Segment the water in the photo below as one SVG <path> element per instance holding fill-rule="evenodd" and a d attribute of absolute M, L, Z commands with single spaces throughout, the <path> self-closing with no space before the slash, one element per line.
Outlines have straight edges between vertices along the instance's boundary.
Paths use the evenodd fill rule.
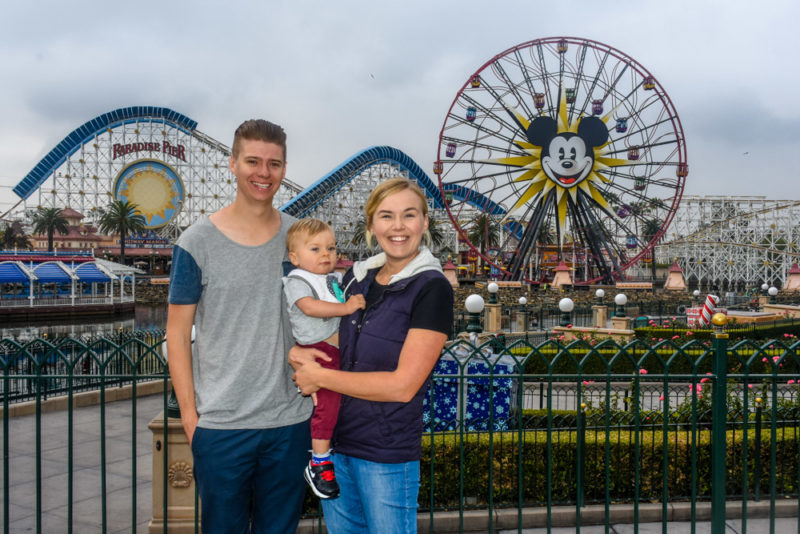
<path fill-rule="evenodd" d="M 5 324 L 0 326 L 0 339 L 13 339 L 22 342 L 45 336 L 49 338 L 69 336 L 76 337 L 87 335 L 97 336 L 123 330 L 150 330 L 155 329 L 162 330 L 166 329 L 167 310 L 166 306 L 156 306 L 136 305 L 134 312 L 107 318 L 97 317 L 87 318 L 61 319 L 54 321 L 43 320 L 34 322 L 13 324 Z"/>

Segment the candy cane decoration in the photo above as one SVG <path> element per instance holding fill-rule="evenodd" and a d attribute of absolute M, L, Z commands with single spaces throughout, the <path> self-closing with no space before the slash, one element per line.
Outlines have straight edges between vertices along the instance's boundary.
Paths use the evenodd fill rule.
<path fill-rule="evenodd" d="M 719 301 L 719 296 L 709 294 L 706 299 L 701 311 L 700 312 L 700 316 L 698 319 L 698 324 L 701 326 L 707 325 L 711 323 L 711 317 L 714 310 Z"/>

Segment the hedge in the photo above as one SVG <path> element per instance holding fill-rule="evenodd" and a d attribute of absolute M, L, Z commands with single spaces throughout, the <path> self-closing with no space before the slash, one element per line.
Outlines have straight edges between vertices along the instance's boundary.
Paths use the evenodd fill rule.
<path fill-rule="evenodd" d="M 422 510 L 431 507 L 431 467 L 433 467 L 433 509 L 458 509 L 461 495 L 459 489 L 462 471 L 466 508 L 488 507 L 490 488 L 493 492 L 493 506 L 541 506 L 547 504 L 547 430 L 529 430 L 522 432 L 464 433 L 462 447 L 459 432 L 423 434 L 419 502 Z M 635 498 L 635 440 L 634 433 L 613 428 L 608 434 L 602 430 L 590 428 L 585 434 L 584 499 L 586 503 L 606 501 L 605 445 L 609 445 L 608 493 L 612 502 L 632 502 Z M 575 503 L 577 496 L 577 431 L 554 428 L 551 432 L 551 497 L 553 505 Z M 663 497 L 664 433 L 657 427 L 649 427 L 639 433 L 639 501 L 660 501 Z M 692 432 L 687 429 L 667 432 L 668 500 L 687 500 L 691 495 Z M 798 426 L 777 428 L 775 477 L 777 496 L 798 496 L 799 451 Z M 756 450 L 760 456 L 760 493 L 765 496 L 770 491 L 770 432 L 768 427 L 762 430 L 760 445 L 755 441 L 755 430 L 747 430 L 747 446 L 748 494 L 753 495 Z M 742 498 L 744 431 L 728 430 L 727 497 Z M 710 498 L 711 466 L 710 429 L 697 430 L 696 459 L 696 497 L 701 500 Z M 303 513 L 314 516 L 318 513 L 319 500 L 308 490 Z M 519 462 L 522 466 L 522 504 L 518 499 Z M 490 464 L 493 469 L 491 484 L 489 477 Z M 520 433 L 523 453 L 520 458 Z"/>
<path fill-rule="evenodd" d="M 581 341 L 565 346 L 553 343 L 535 348 L 517 346 L 510 350 L 528 378 L 535 378 L 560 380 L 558 375 L 609 376 L 613 380 L 623 380 L 634 376 L 638 368 L 646 370 L 649 374 L 697 375 L 701 378 L 712 370 L 714 355 L 711 349 L 698 340 L 683 344 L 667 340 L 651 346 L 642 341 L 627 347 L 625 352 L 615 345 L 604 343 L 592 346 Z M 794 350 L 786 350 L 787 345 L 777 342 L 763 347 L 749 344 L 729 346 L 729 373 L 769 374 L 773 374 L 772 357 L 782 357 L 779 374 L 795 375 L 800 373 L 800 360 Z"/>
<path fill-rule="evenodd" d="M 422 507 L 430 506 L 430 460 L 434 457 L 433 507 L 439 509 L 458 508 L 460 478 L 463 472 L 464 496 L 471 505 L 480 507 L 488 505 L 490 489 L 494 492 L 493 503 L 498 506 L 518 506 L 518 472 L 520 434 L 515 432 L 497 432 L 490 441 L 489 434 L 466 434 L 462 445 L 456 432 L 423 437 L 422 484 L 419 500 Z M 590 431 L 586 433 L 584 494 L 586 502 L 604 502 L 606 497 L 605 450 L 608 444 L 610 461 L 608 489 L 611 501 L 634 501 L 635 449 L 633 438 L 627 433 Z M 546 472 L 548 455 L 547 431 L 528 431 L 522 434 L 522 506 L 546 505 L 548 493 Z M 576 431 L 552 431 L 551 436 L 551 495 L 553 504 L 575 502 L 577 495 Z M 639 500 L 661 500 L 663 496 L 664 433 L 657 429 L 639 434 Z M 668 491 L 669 499 L 685 499 L 691 495 L 691 473 L 692 445 L 690 432 L 667 432 Z M 798 438 L 796 427 L 778 430 L 776 487 L 779 494 L 798 495 Z M 728 456 L 727 493 L 729 497 L 742 495 L 743 449 L 743 432 L 728 431 Z M 710 431 L 697 432 L 696 461 L 696 496 L 702 498 L 710 496 L 711 466 Z M 762 492 L 769 489 L 770 432 L 762 432 L 760 448 Z M 754 431 L 748 431 L 748 490 L 753 491 L 754 460 L 757 448 Z M 495 470 L 490 484 L 489 465 Z"/>

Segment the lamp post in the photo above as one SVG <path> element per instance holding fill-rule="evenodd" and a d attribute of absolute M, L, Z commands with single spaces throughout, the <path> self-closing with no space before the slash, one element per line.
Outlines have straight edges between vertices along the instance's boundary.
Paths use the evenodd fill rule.
<path fill-rule="evenodd" d="M 571 325 L 571 313 L 574 308 L 574 303 L 571 298 L 565 297 L 560 300 L 558 306 L 561 312 L 560 326 L 565 327 Z"/>
<path fill-rule="evenodd" d="M 698 306 L 698 300 L 700 293 L 699 289 L 695 289 L 692 294 L 693 298 L 693 305 L 694 307 Z"/>
<path fill-rule="evenodd" d="M 761 285 L 761 289 L 764 296 L 767 296 L 768 294 L 769 285 L 766 282 Z"/>
<path fill-rule="evenodd" d="M 778 290 L 776 286 L 772 286 L 768 288 L 769 302 L 771 304 L 775 304 L 776 302 L 775 298 L 778 294 Z"/>
<path fill-rule="evenodd" d="M 522 316 L 524 317 L 522 324 L 523 329 L 525 333 L 525 338 L 527 342 L 528 338 L 528 327 L 527 304 L 527 299 L 525 296 L 521 296 L 518 301 L 522 312 Z"/>
<path fill-rule="evenodd" d="M 465 299 L 465 307 L 470 315 L 469 316 L 469 322 L 466 329 L 470 337 L 470 341 L 474 346 L 478 345 L 477 339 L 479 334 L 482 332 L 481 320 L 481 314 L 484 308 L 484 300 L 480 295 L 472 294 Z"/>
<path fill-rule="evenodd" d="M 603 305 L 603 299 L 605 295 L 605 291 L 601 288 L 596 290 L 595 295 L 597 302 L 598 305 Z"/>
<path fill-rule="evenodd" d="M 487 287 L 489 294 L 489 304 L 498 304 L 497 297 L 497 293 L 499 289 L 498 284 L 494 282 L 490 282 Z"/>
<path fill-rule="evenodd" d="M 614 300 L 616 305 L 615 317 L 625 317 L 625 305 L 627 302 L 627 297 L 624 293 L 620 293 L 615 296 Z"/>

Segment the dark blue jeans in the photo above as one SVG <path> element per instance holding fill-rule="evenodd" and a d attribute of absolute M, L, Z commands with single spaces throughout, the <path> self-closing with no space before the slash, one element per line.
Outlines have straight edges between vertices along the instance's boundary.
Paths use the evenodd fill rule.
<path fill-rule="evenodd" d="M 195 475 L 201 501 L 201 515 L 202 531 L 215 534 L 276 533 L 283 534 L 296 532 L 306 488 L 302 473 L 309 459 L 310 430 L 309 421 L 294 425 L 270 429 L 246 430 L 216 430 L 197 427 L 192 442 Z"/>

